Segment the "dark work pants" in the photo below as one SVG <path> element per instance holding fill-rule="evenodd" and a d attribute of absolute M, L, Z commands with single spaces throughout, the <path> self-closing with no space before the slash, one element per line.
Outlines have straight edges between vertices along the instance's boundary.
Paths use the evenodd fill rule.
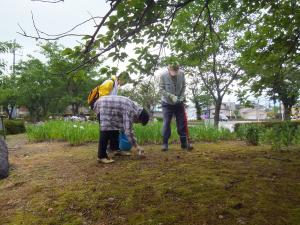
<path fill-rule="evenodd" d="M 119 130 L 111 130 L 109 131 L 100 131 L 99 143 L 98 148 L 98 158 L 107 158 L 108 156 L 106 150 L 107 152 L 107 146 L 109 141 L 111 151 L 112 150 L 119 150 Z"/>
<path fill-rule="evenodd" d="M 163 142 L 164 144 L 168 144 L 168 139 L 170 138 L 171 134 L 171 127 L 170 125 L 173 115 L 175 115 L 177 128 L 177 132 L 180 137 L 180 139 L 185 138 L 186 140 L 187 135 L 186 131 L 187 127 L 185 123 L 185 111 L 183 103 L 180 103 L 173 105 L 168 104 L 163 102 L 162 104 L 163 120 L 163 130 L 162 128 Z"/>

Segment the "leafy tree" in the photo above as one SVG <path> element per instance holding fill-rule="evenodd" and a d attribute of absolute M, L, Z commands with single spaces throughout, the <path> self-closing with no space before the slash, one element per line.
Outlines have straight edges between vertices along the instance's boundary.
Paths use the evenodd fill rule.
<path fill-rule="evenodd" d="M 284 116 L 285 120 L 290 120 L 291 109 L 299 97 L 300 91 L 299 67 L 300 57 L 299 55 L 300 19 L 299 15 L 300 11 L 300 4 L 298 1 L 276 0 L 269 3 L 262 1 L 257 1 L 254 5 L 250 1 L 246 1 L 242 8 L 245 15 L 240 19 L 248 21 L 244 23 L 245 32 L 242 39 L 238 42 L 238 46 L 242 53 L 240 61 L 240 64 L 247 73 L 247 77 L 244 78 L 244 83 L 251 83 L 251 88 L 254 93 L 261 94 L 262 91 L 267 90 L 268 95 L 273 98 L 278 99 L 284 104 Z"/>
<path fill-rule="evenodd" d="M 18 105 L 26 106 L 29 111 L 32 121 L 38 121 L 44 118 L 48 115 L 50 103 L 54 100 L 54 97 L 49 90 L 53 89 L 53 84 L 50 78 L 49 73 L 45 64 L 44 64 L 38 59 L 32 57 L 27 61 L 21 62 L 17 69 L 19 78 L 18 79 L 18 92 L 19 94 Z"/>
<path fill-rule="evenodd" d="M 201 117 L 203 109 L 203 108 L 208 107 L 213 103 L 213 99 L 203 84 L 201 85 L 199 80 L 197 77 L 193 79 L 189 86 L 191 91 L 191 97 L 190 99 L 195 106 L 196 110 L 197 121 L 202 119 Z"/>
<path fill-rule="evenodd" d="M 188 71 L 194 76 L 200 78 L 206 89 L 214 100 L 215 108 L 214 121 L 214 125 L 218 127 L 220 110 L 224 95 L 231 92 L 230 87 L 233 81 L 237 80 L 240 75 L 240 70 L 236 63 L 237 55 L 233 48 L 235 38 L 231 18 L 236 15 L 235 9 L 236 5 L 235 1 L 230 1 L 225 4 L 221 4 L 217 1 L 207 2 L 200 2 L 192 4 L 180 11 L 174 21 L 171 33 L 169 37 L 171 48 L 175 50 L 178 58 L 182 64 L 189 68 Z"/>
<path fill-rule="evenodd" d="M 155 67 L 159 54 L 149 54 L 149 50 L 152 48 L 165 45 L 165 39 L 169 31 L 176 14 L 181 10 L 197 1 L 193 0 L 177 1 L 178 0 L 162 1 L 149 0 L 145 1 L 132 0 L 128 1 L 113 0 L 109 1 L 110 8 L 105 15 L 101 17 L 101 21 L 97 24 L 93 34 L 88 34 L 83 37 L 84 45 L 76 46 L 70 53 L 82 58 L 83 62 L 70 70 L 69 72 L 80 68 L 87 64 L 95 62 L 101 56 L 107 56 L 114 61 L 118 60 L 123 61 L 129 56 L 126 47 L 132 43 L 144 46 L 136 48 L 136 54 L 141 55 L 140 63 L 131 63 L 138 68 L 131 67 L 131 69 L 144 69 L 149 75 L 148 71 Z M 67 32 L 63 34 L 52 37 L 36 28 L 37 36 L 30 35 L 23 30 L 20 32 L 23 36 L 46 40 L 55 40 L 72 34 Z M 80 25 L 79 23 L 74 28 Z"/>
<path fill-rule="evenodd" d="M 285 106 L 287 119 L 292 104 L 298 95 L 299 86 L 296 76 L 299 72 L 295 62 L 299 61 L 299 25 L 299 3 L 294 0 L 257 1 L 247 0 L 240 1 L 236 0 L 221 1 L 211 0 L 184 0 L 156 1 L 152 0 L 146 1 L 132 0 L 128 1 L 112 0 L 109 2 L 111 7 L 96 27 L 93 34 L 84 36 L 85 46 L 76 46 L 71 54 L 81 57 L 83 62 L 70 69 L 69 73 L 79 69 L 88 63 L 97 62 L 98 57 L 106 54 L 110 59 L 123 61 L 128 57 L 127 46 L 132 43 L 137 45 L 135 52 L 138 60 L 131 60 L 130 72 L 136 72 L 140 71 L 148 75 L 152 74 L 163 48 L 168 47 L 172 50 L 176 50 L 177 54 L 181 59 L 183 65 L 193 68 L 196 75 L 201 77 L 206 87 L 214 99 L 216 107 L 215 120 L 217 126 L 219 116 L 218 112 L 224 95 L 230 92 L 230 84 L 239 77 L 239 68 L 236 62 L 237 54 L 236 50 L 243 52 L 242 59 L 239 64 L 247 73 L 253 82 L 253 90 L 258 93 L 263 89 L 270 90 L 270 95 L 275 96 L 281 100 Z M 236 41 L 244 34 L 244 41 Z M 38 38 L 43 38 L 37 28 Z M 151 53 L 153 49 L 158 47 L 157 52 Z M 171 46 L 166 40 L 170 36 Z M 105 33 L 101 33 L 102 28 L 106 28 Z M 236 42 L 238 43 L 238 48 L 234 49 Z M 24 32 L 23 36 L 30 36 Z"/>
<path fill-rule="evenodd" d="M 16 65 L 13 65 L 13 73 L 11 74 L 4 74 L 4 71 L 6 67 L 6 63 L 4 59 L 0 59 L 0 105 L 2 105 L 7 114 L 9 119 L 12 119 L 12 115 L 14 110 L 16 107 L 18 95 L 17 88 L 17 81 L 16 77 L 14 73 L 14 66 Z M 15 42 L 10 41 L 6 42 L 0 42 L 0 54 L 3 53 L 7 53 L 12 52 L 14 55 L 16 50 L 21 48 L 21 46 Z"/>
<path fill-rule="evenodd" d="M 92 66 L 88 67 L 81 68 L 68 74 L 67 72 L 78 65 L 81 61 L 74 54 L 74 52 L 70 54 L 71 49 L 64 49 L 63 46 L 60 46 L 56 43 L 49 43 L 41 46 L 42 50 L 42 53 L 46 56 L 47 60 L 49 75 L 54 83 L 55 87 L 51 93 L 57 101 L 51 103 L 51 111 L 58 113 L 63 113 L 67 106 L 71 105 L 72 113 L 76 116 L 79 112 L 79 107 L 86 106 L 86 99 L 88 94 L 90 90 L 98 84 L 97 80 L 93 80 L 92 78 L 96 77 L 97 73 L 94 71 Z"/>
<path fill-rule="evenodd" d="M 15 76 L 1 76 L 0 83 L 0 105 L 2 105 L 4 109 L 7 114 L 9 119 L 12 119 L 13 110 L 15 109 L 17 104 L 17 100 L 19 96 L 17 82 L 17 80 Z"/>
<path fill-rule="evenodd" d="M 133 88 L 131 89 L 124 89 L 119 93 L 122 95 L 126 96 L 135 101 L 148 110 L 152 115 L 153 113 L 155 108 L 158 104 L 160 99 L 160 94 L 157 85 L 158 81 L 154 79 L 148 79 L 141 82 L 139 82 L 135 83 Z"/>

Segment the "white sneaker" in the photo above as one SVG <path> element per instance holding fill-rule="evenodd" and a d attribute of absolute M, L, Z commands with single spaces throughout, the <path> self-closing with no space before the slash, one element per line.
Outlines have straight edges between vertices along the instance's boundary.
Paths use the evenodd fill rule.
<path fill-rule="evenodd" d="M 99 159 L 98 157 L 98 162 L 100 162 L 106 164 L 113 163 L 114 161 L 114 160 L 106 158 Z"/>

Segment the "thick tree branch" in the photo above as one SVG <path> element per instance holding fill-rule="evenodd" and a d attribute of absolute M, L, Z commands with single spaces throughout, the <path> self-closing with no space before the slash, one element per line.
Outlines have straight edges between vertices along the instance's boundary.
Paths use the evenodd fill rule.
<path fill-rule="evenodd" d="M 157 70 L 156 69 L 158 62 L 158 61 L 160 57 L 163 45 L 170 31 L 172 23 L 173 23 L 175 16 L 178 10 L 179 9 L 175 9 L 171 16 L 171 20 L 167 28 L 165 34 L 164 32 L 163 38 L 160 44 L 159 52 L 157 57 L 156 60 L 155 67 L 154 65 L 153 70 Z"/>
<path fill-rule="evenodd" d="M 208 84 L 208 80 L 206 80 L 204 76 L 206 76 L 201 72 L 201 68 L 199 68 L 199 75 L 204 85 L 207 89 L 209 93 L 210 93 L 214 100 L 215 101 L 217 101 L 217 97 L 215 95 L 215 93 L 214 93 L 212 88 L 211 85 Z"/>
<path fill-rule="evenodd" d="M 151 21 L 142 25 L 138 28 L 129 32 L 121 38 L 118 39 L 112 42 L 110 45 L 103 49 L 101 49 L 99 53 L 89 59 L 88 59 L 84 61 L 79 65 L 71 70 L 66 72 L 68 74 L 77 70 L 85 65 L 94 61 L 100 56 L 112 49 L 121 44 L 125 42 L 131 37 L 132 37 L 138 33 L 145 27 L 150 25 L 154 23 L 155 22 Z"/>
<path fill-rule="evenodd" d="M 223 88 L 220 89 L 222 90 L 220 90 L 222 94 L 222 99 L 226 93 L 228 88 L 232 83 L 233 81 L 237 79 L 238 75 L 239 71 L 240 73 L 241 68 L 239 68 L 232 76 L 231 78 Z"/>
<path fill-rule="evenodd" d="M 200 12 L 195 23 L 193 27 L 193 33 L 195 33 L 196 29 L 197 26 L 199 22 L 203 12 L 205 8 L 208 8 L 208 5 L 210 0 L 206 0 L 205 3 L 205 4 L 200 11 Z"/>
<path fill-rule="evenodd" d="M 148 3 L 141 16 L 137 19 L 138 23 L 136 24 L 136 28 L 142 23 L 143 19 L 148 12 L 152 9 L 155 4 L 156 3 L 152 0 L 149 0 L 147 1 Z"/>
<path fill-rule="evenodd" d="M 147 4 L 145 9 L 139 14 L 140 16 L 137 21 L 137 25 L 134 30 L 130 29 L 125 30 L 124 34 L 120 35 L 120 37 L 116 39 L 112 39 L 108 46 L 101 48 L 98 53 L 90 58 L 83 61 L 80 65 L 68 72 L 69 73 L 74 71 L 84 66 L 89 63 L 94 62 L 97 58 L 113 48 L 126 42 L 130 38 L 136 35 L 143 29 L 147 26 L 153 25 L 158 22 L 165 22 L 171 20 L 167 29 L 164 35 L 162 43 L 160 43 L 160 54 L 164 42 L 169 32 L 172 23 L 175 16 L 176 12 L 196 0 L 188 0 L 174 4 L 167 4 L 166 7 L 172 7 L 175 13 L 171 15 L 171 17 L 166 20 L 159 20 L 160 17 L 156 17 L 151 20 L 145 19 L 146 17 L 156 4 L 159 4 L 159 1 L 157 2 L 153 0 L 146 0 Z M 97 26 L 93 34 L 89 36 L 90 38 L 87 42 L 83 54 L 89 53 L 93 48 L 98 34 L 100 30 L 104 25 L 107 20 L 117 8 L 119 4 L 123 2 L 122 0 L 109 0 L 111 8 L 105 15 Z M 88 35 L 74 34 L 70 34 L 75 28 L 89 21 L 94 18 L 94 17 L 77 25 L 70 30 L 61 34 L 53 35 L 48 34 L 42 31 L 37 28 L 33 19 L 35 29 L 37 33 L 37 36 L 29 35 L 24 31 L 20 25 L 19 26 L 22 32 L 17 32 L 26 37 L 44 40 L 57 40 L 64 37 L 71 36 L 86 36 Z M 53 3 L 60 1 L 36 0 L 34 1 L 49 2 Z M 46 35 L 46 37 L 41 35 Z"/>
<path fill-rule="evenodd" d="M 101 28 L 104 24 L 106 20 L 117 7 L 121 2 L 123 0 L 117 0 L 115 4 L 111 6 L 111 8 L 102 19 L 102 20 L 98 26 L 97 27 L 94 33 L 91 37 L 91 38 L 87 44 L 86 49 L 85 47 L 84 53 L 88 53 L 91 49 L 93 45 L 97 35 Z"/>

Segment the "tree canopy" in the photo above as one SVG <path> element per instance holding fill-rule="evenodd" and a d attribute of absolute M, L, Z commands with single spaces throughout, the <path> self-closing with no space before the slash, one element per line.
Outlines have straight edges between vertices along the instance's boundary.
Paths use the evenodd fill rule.
<path fill-rule="evenodd" d="M 231 86 L 233 82 L 240 82 L 240 85 L 248 86 L 252 92 L 259 95 L 265 90 L 270 98 L 281 100 L 285 108 L 285 120 L 290 118 L 291 107 L 295 104 L 299 96 L 299 46 L 300 2 L 293 0 L 254 1 L 248 0 L 229 0 L 225 1 L 209 0 L 148 0 L 144 1 L 134 0 L 127 1 L 117 0 L 109 0 L 110 7 L 106 14 L 98 20 L 94 17 L 82 22 L 82 24 L 94 18 L 96 24 L 94 32 L 83 37 L 81 44 L 72 48 L 64 48 L 52 43 L 47 43 L 42 46 L 42 53 L 47 57 L 47 62 L 43 66 L 38 63 L 37 59 L 31 59 L 22 65 L 21 77 L 25 76 L 27 70 L 31 68 L 28 63 L 36 63 L 37 67 L 30 75 L 37 73 L 53 84 L 53 98 L 59 98 L 60 106 L 50 110 L 60 112 L 65 105 L 72 105 L 74 113 L 78 112 L 78 107 L 84 104 L 84 92 L 88 91 L 95 73 L 93 68 L 99 68 L 99 74 L 109 75 L 122 72 L 115 63 L 103 66 L 102 62 L 107 60 L 116 61 L 128 61 L 126 72 L 138 74 L 138 80 L 142 80 L 146 76 L 153 75 L 155 70 L 173 58 L 179 61 L 186 73 L 200 79 L 199 87 L 205 87 L 212 98 L 216 107 L 215 116 L 215 125 L 218 124 L 220 106 L 225 95 L 232 92 Z M 68 32 L 54 36 L 48 35 L 35 26 L 37 35 L 30 35 L 21 28 L 22 35 L 48 41 L 55 40 L 72 34 Z M 0 51 L 7 51 L 9 46 L 4 42 L 0 46 Z M 129 46 L 133 47 L 133 54 L 128 51 Z"/>

